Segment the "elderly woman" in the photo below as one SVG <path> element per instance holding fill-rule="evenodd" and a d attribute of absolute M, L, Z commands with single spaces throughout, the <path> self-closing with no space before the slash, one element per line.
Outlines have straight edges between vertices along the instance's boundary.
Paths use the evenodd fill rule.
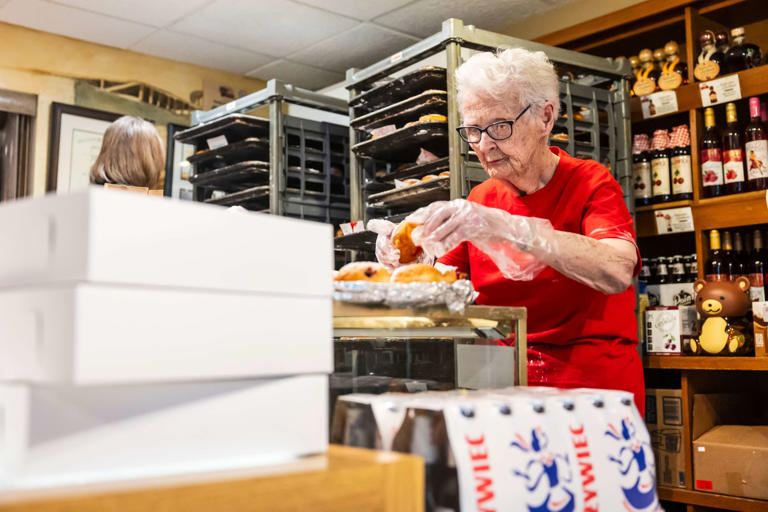
<path fill-rule="evenodd" d="M 478 53 L 456 70 L 458 98 L 463 124 L 457 131 L 476 153 L 490 179 L 474 188 L 467 199 L 435 203 L 414 213 L 409 219 L 422 225 L 413 231 L 413 239 L 430 255 L 440 255 L 437 265 L 449 265 L 469 274 L 481 305 L 525 306 L 528 312 L 529 384 L 562 387 L 591 387 L 631 391 L 641 412 L 644 407 L 644 386 L 641 362 L 637 350 L 637 326 L 634 313 L 635 297 L 631 282 L 640 267 L 632 220 L 624 202 L 621 188 L 606 168 L 594 161 L 577 159 L 547 143 L 559 110 L 558 78 L 544 53 L 511 48 L 498 54 Z M 399 254 L 384 235 L 379 236 L 377 255 L 383 264 L 397 267 Z"/>

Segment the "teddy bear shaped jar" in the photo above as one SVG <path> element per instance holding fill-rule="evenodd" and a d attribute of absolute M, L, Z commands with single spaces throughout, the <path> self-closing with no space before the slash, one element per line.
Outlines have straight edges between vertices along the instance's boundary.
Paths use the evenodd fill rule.
<path fill-rule="evenodd" d="M 753 338 L 749 316 L 751 302 L 747 294 L 750 286 L 748 278 L 742 276 L 733 281 L 705 281 L 700 279 L 694 282 L 695 302 L 700 318 L 698 336 L 690 339 L 687 352 L 697 355 L 747 355 L 753 348 Z"/>

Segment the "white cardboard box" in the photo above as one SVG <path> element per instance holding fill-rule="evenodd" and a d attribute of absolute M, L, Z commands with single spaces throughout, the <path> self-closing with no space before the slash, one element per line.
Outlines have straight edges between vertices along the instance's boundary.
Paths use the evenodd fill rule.
<path fill-rule="evenodd" d="M 672 283 L 657 285 L 647 285 L 646 292 L 649 298 L 649 302 L 651 306 L 688 306 L 695 305 L 695 293 L 693 287 L 693 283 L 689 282 L 685 283 Z"/>
<path fill-rule="evenodd" d="M 646 343 L 646 353 L 651 354 L 681 354 L 684 342 L 697 334 L 697 312 L 695 306 L 655 306 L 645 309 Z"/>
<path fill-rule="evenodd" d="M 243 293 L 86 284 L 0 290 L 0 380 L 84 385 L 238 378 L 332 372 L 332 302 L 330 297 L 275 296 Z"/>
<path fill-rule="evenodd" d="M 69 195 L 55 195 L 6 203 L 0 206 L 0 238 L 4 246 L 0 254 L 0 286 L 20 286 L 78 281 L 262 292 L 268 293 L 330 296 L 332 292 L 331 274 L 333 269 L 332 226 L 324 224 L 256 213 L 230 211 L 221 207 L 155 197 L 93 187 L 89 190 Z"/>
<path fill-rule="evenodd" d="M 0 488 L 34 488 L 234 468 L 281 461 L 303 455 L 326 451 L 328 435 L 328 375 L 305 375 L 273 379 L 178 383 L 154 385 L 87 387 L 65 387 L 26 385 L 0 385 L 0 415 L 3 419 L 0 435 Z"/>

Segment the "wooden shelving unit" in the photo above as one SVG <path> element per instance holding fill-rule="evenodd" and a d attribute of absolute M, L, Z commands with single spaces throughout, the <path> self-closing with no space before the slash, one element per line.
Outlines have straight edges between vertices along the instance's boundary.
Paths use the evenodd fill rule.
<path fill-rule="evenodd" d="M 638 97 L 631 100 L 630 111 L 633 133 L 649 133 L 658 128 L 668 129 L 677 124 L 687 123 L 691 130 L 694 199 L 636 208 L 636 233 L 642 250 L 662 254 L 670 250 L 685 254 L 695 244 L 701 278 L 708 249 L 707 232 L 712 229 L 725 229 L 768 224 L 768 206 L 765 190 L 715 198 L 702 198 L 700 192 L 700 169 L 699 144 L 703 130 L 703 111 L 699 86 L 692 73 L 699 49 L 698 38 L 703 29 L 723 30 L 738 26 L 745 26 L 748 41 L 757 44 L 768 54 L 768 0 L 648 0 L 635 5 L 575 26 L 540 37 L 539 42 L 606 57 L 636 55 L 641 48 L 660 48 L 671 39 L 679 43 L 683 60 L 689 63 L 689 83 L 676 90 L 678 112 L 643 120 Z M 647 382 L 681 382 L 683 416 L 683 446 L 687 448 L 685 466 L 687 489 L 659 488 L 660 500 L 679 503 L 687 512 L 723 510 L 746 511 L 768 511 L 768 502 L 694 490 L 692 439 L 691 429 L 694 395 L 700 393 L 729 392 L 753 392 L 758 388 L 768 389 L 768 358 L 739 357 L 649 356 L 644 358 Z M 658 210 L 691 207 L 695 227 L 692 233 L 657 234 L 655 216 Z M 738 72 L 742 98 L 768 95 L 768 65 Z M 725 106 L 719 105 L 715 107 L 716 115 Z"/>

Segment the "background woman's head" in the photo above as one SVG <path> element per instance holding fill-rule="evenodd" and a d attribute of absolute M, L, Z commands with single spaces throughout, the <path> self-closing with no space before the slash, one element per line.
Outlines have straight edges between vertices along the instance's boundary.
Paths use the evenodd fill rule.
<path fill-rule="evenodd" d="M 99 184 L 110 183 L 152 188 L 157 185 L 165 165 L 164 152 L 161 138 L 152 124 L 139 118 L 130 116 L 123 116 L 111 124 L 106 130 L 100 152 L 90 171 L 90 182 Z"/>
<path fill-rule="evenodd" d="M 514 180 L 515 176 L 526 171 L 526 167 L 535 153 L 548 148 L 548 136 L 559 113 L 559 82 L 553 66 L 543 52 L 533 52 L 520 48 L 514 48 L 497 53 L 485 52 L 476 54 L 466 61 L 456 72 L 459 106 L 462 117 L 462 124 L 485 128 L 488 124 L 502 120 L 513 120 L 530 104 L 530 109 L 517 120 L 510 138 L 498 141 L 491 139 L 485 132 L 479 142 L 472 145 L 485 169 L 493 176 Z"/>

